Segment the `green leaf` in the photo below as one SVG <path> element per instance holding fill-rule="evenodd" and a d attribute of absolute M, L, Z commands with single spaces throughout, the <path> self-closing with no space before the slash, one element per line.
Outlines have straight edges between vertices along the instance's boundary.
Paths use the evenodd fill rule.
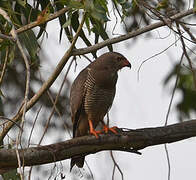
<path fill-rule="evenodd" d="M 18 4 L 19 4 L 24 7 L 25 7 L 25 6 L 27 3 L 27 1 L 25 0 L 17 0 Z"/>
<path fill-rule="evenodd" d="M 70 16 L 64 24 L 63 24 L 62 28 L 65 28 L 71 25 L 71 19 Z"/>
<path fill-rule="evenodd" d="M 61 42 L 62 34 L 64 28 L 64 30 L 66 35 L 70 43 L 72 41 L 72 37 L 70 31 L 68 27 L 62 28 L 62 27 L 66 22 L 67 21 L 66 14 L 61 14 L 63 15 L 59 16 L 59 20 L 61 27 L 60 33 L 59 36 L 59 42 Z M 58 0 L 56 0 L 53 2 L 57 5 L 56 6 L 57 11 L 61 10 L 64 6 L 62 4 L 58 3 Z"/>
<path fill-rule="evenodd" d="M 64 23 L 62 27 L 65 28 L 71 25 L 72 13 L 72 11 L 69 11 L 68 14 L 68 18 L 65 23 Z"/>
<path fill-rule="evenodd" d="M 122 5 L 123 4 L 127 2 L 127 0 L 117 0 L 118 3 Z"/>
<path fill-rule="evenodd" d="M 10 46 L 9 51 L 8 59 L 8 63 L 11 64 L 13 61 L 15 57 L 16 45 L 12 45 L 14 46 Z"/>
<path fill-rule="evenodd" d="M 8 40 L 3 40 L 0 44 L 0 52 L 1 52 L 6 49 L 7 46 L 12 45 L 12 42 Z"/>
<path fill-rule="evenodd" d="M 60 0 L 60 2 L 67 6 L 71 8 L 79 9 L 83 9 L 84 7 L 84 5 L 80 2 L 77 0 Z"/>
<path fill-rule="evenodd" d="M 156 7 L 157 10 L 166 9 L 168 6 L 168 0 L 163 0 L 159 2 Z"/>
<path fill-rule="evenodd" d="M 99 21 L 98 21 L 95 19 L 91 18 L 91 22 L 93 25 L 92 31 L 97 35 L 100 35 L 101 36 L 103 40 L 109 39 L 108 33 L 107 35 L 105 28 L 104 30 L 103 24 Z M 109 51 L 113 51 L 113 49 L 112 45 L 108 45 L 107 48 L 108 46 Z M 100 36 L 97 36 L 96 40 L 98 40 L 98 37 Z"/>
<path fill-rule="evenodd" d="M 183 117 L 189 118 L 192 112 L 196 112 L 196 92 L 194 88 L 193 75 L 189 70 L 177 64 L 172 70 L 166 78 L 164 82 L 164 84 L 168 84 L 168 82 L 178 75 L 178 81 L 177 88 L 178 92 L 180 92 L 182 97 L 181 98 L 176 106 L 177 109 L 179 114 L 179 118 L 181 121 Z"/>
<path fill-rule="evenodd" d="M 37 53 L 39 46 L 38 41 L 37 43 L 37 39 L 33 31 L 31 30 L 29 30 L 23 33 L 19 34 L 19 37 L 21 41 L 25 46 L 31 58 L 31 60 L 34 60 L 34 62 L 37 58 Z"/>
<path fill-rule="evenodd" d="M 75 32 L 77 31 L 80 24 L 79 19 L 79 13 L 80 12 L 76 11 L 72 14 L 71 23 L 71 24 Z M 82 28 L 79 35 L 79 36 L 84 42 L 87 46 L 92 46 L 92 45 L 86 36 Z M 96 59 L 97 55 L 96 57 L 96 52 L 92 52 L 92 54 Z"/>
<path fill-rule="evenodd" d="M 91 14 L 92 17 L 98 20 L 103 23 L 104 22 L 110 21 L 109 20 L 106 15 L 107 14 L 100 13 L 96 11 L 93 11 Z"/>
<path fill-rule="evenodd" d="M 4 98 L 5 98 L 5 97 L 1 89 L 0 90 L 0 96 Z"/>
<path fill-rule="evenodd" d="M 125 10 L 123 9 L 128 9 L 132 7 L 132 3 L 131 2 L 127 2 L 122 4 L 122 9 Z"/>
<path fill-rule="evenodd" d="M 85 9 L 89 14 L 91 16 L 95 19 L 96 19 L 103 23 L 108 21 L 109 20 L 107 16 L 107 7 L 105 7 L 105 4 L 103 7 L 101 3 L 99 3 L 99 0 L 95 1 L 97 0 L 94 1 L 90 0 L 85 0 L 84 3 Z"/>
<path fill-rule="evenodd" d="M 90 24 L 89 16 L 87 14 L 85 21 L 86 26 L 89 33 L 89 35 L 91 35 L 91 31 Z"/>
<path fill-rule="evenodd" d="M 194 4 L 193 5 L 194 11 L 196 11 L 196 0 L 194 0 Z"/>
<path fill-rule="evenodd" d="M 104 8 L 107 13 L 108 13 L 108 9 L 107 6 L 108 2 L 105 0 L 97 0 L 99 4 L 100 4 L 102 8 Z"/>

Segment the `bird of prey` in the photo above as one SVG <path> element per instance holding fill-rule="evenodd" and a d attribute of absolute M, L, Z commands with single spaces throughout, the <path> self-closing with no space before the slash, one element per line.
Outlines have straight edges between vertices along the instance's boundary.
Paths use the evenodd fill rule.
<path fill-rule="evenodd" d="M 71 116 L 73 124 L 73 138 L 83 136 L 89 134 L 87 133 L 93 134 L 97 139 L 100 132 L 95 130 L 95 129 L 99 122 L 103 123 L 103 119 L 106 114 L 109 110 L 113 102 L 116 90 L 116 84 L 118 76 L 117 72 L 124 67 L 131 67 L 131 65 L 127 59 L 121 54 L 116 52 L 109 52 L 102 55 L 80 72 L 79 74 L 73 83 L 71 89 L 70 96 Z M 70 172 L 75 163 L 79 167 L 83 167 L 84 161 L 84 156 L 74 156 L 71 160 Z M 116 134 L 115 128 L 109 128 L 104 124 L 104 131 L 107 132 L 110 130 Z"/>

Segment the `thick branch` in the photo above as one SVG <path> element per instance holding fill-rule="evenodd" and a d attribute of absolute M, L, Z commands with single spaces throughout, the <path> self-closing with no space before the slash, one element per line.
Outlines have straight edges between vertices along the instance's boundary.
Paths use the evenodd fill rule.
<path fill-rule="evenodd" d="M 139 150 L 149 146 L 157 145 L 166 143 L 170 143 L 196 136 L 196 120 L 190 120 L 190 121 L 162 127 L 150 128 L 123 131 L 122 129 L 118 135 L 112 134 L 107 134 L 101 135 L 99 139 L 97 139 L 93 136 L 85 136 L 68 140 L 67 141 L 49 145 L 37 147 L 33 147 L 25 149 L 19 150 L 20 157 L 22 162 L 24 159 L 24 166 L 31 166 L 44 164 L 58 161 L 68 159 L 76 155 L 86 155 L 94 153 L 105 150 L 115 150 L 131 152 Z M 18 167 L 16 153 L 14 149 L 0 149 L 0 172 L 10 169 Z"/>

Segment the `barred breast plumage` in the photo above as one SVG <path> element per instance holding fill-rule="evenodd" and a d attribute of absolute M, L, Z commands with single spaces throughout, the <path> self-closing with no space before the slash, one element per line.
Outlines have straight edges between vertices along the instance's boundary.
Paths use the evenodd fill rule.
<path fill-rule="evenodd" d="M 96 83 L 95 79 L 91 74 L 89 68 L 87 79 L 85 83 L 86 93 L 84 99 L 84 108 L 85 112 L 89 115 L 91 119 L 97 119 L 98 115 L 100 118 L 96 121 L 98 121 L 103 118 L 108 111 L 112 104 L 115 94 L 115 87 L 110 89 L 99 87 Z M 95 123 L 96 124 L 99 122 Z"/>

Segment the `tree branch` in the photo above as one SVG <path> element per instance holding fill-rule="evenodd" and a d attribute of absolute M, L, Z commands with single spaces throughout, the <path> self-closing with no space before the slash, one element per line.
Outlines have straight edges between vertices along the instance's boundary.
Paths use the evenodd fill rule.
<path fill-rule="evenodd" d="M 162 21 L 152 24 L 149 25 L 139 29 L 135 31 L 132 31 L 124 35 L 119 36 L 114 38 L 108 39 L 104 41 L 88 47 L 86 48 L 74 49 L 72 53 L 72 55 L 81 55 L 89 53 L 97 50 L 109 45 L 117 43 L 131 38 L 135 37 L 139 35 L 150 31 L 166 25 L 170 24 L 176 20 L 190 15 L 193 14 L 195 14 L 195 12 L 194 8 L 193 8 L 186 11 L 178 13 L 174 15 L 169 18 L 165 18 L 163 23 L 163 21 Z"/>
<path fill-rule="evenodd" d="M 119 134 L 106 134 L 100 135 L 100 139 L 97 139 L 93 136 L 85 136 L 50 145 L 35 147 L 28 148 L 19 150 L 19 153 L 21 160 L 24 160 L 24 166 L 31 166 L 45 164 L 67 159 L 77 155 L 86 155 L 96 153 L 100 151 L 107 150 L 114 150 L 130 152 L 136 152 L 147 147 L 166 143 L 170 143 L 196 136 L 196 120 L 191 120 L 184 122 L 180 123 L 166 126 L 162 127 L 150 128 L 139 129 L 135 130 L 119 129 Z M 16 154 L 15 149 L 0 149 L 0 173 L 18 167 Z"/>
<path fill-rule="evenodd" d="M 47 90 L 53 83 L 56 79 L 63 69 L 65 65 L 69 59 L 71 55 L 71 53 L 74 47 L 84 23 L 85 22 L 86 12 L 84 12 L 81 22 L 71 44 L 69 48 L 65 53 L 61 60 L 59 62 L 55 69 L 51 75 L 48 79 L 48 80 L 44 82 L 42 86 L 34 96 L 28 101 L 27 106 L 27 110 L 29 110 L 39 99 Z M 1 142 L 7 133 L 11 128 L 14 124 L 12 122 L 8 122 L 6 125 L 0 133 L 0 140 Z M 24 104 L 19 111 L 12 119 L 15 122 L 17 122 L 21 117 L 24 107 Z"/>
<path fill-rule="evenodd" d="M 50 21 L 54 19 L 67 12 L 70 8 L 66 7 L 58 11 L 53 14 L 49 15 L 44 21 L 40 21 L 42 22 L 40 23 L 36 21 L 33 22 L 29 24 L 25 25 L 22 27 L 16 30 L 16 33 L 21 33 L 33 28 L 40 25 Z"/>

